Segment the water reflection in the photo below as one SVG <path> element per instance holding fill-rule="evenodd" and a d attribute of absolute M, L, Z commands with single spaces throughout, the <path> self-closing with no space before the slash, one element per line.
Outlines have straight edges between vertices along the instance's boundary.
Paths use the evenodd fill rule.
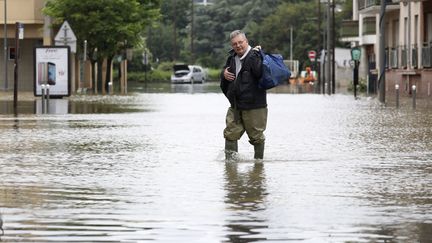
<path fill-rule="evenodd" d="M 13 102 L 7 101 L 1 101 L 2 105 L 0 107 L 0 114 L 15 114 L 16 116 L 26 114 L 48 114 L 53 115 L 76 114 L 86 114 L 109 113 L 124 113 L 145 111 L 145 109 L 135 107 L 127 105 L 131 102 L 127 100 L 133 100 L 133 98 L 125 96 L 95 96 L 81 97 L 73 97 L 69 99 L 50 99 L 48 106 L 46 110 L 42 110 L 42 102 L 39 98 L 32 101 L 20 101 L 16 111 L 13 107 Z"/>
<path fill-rule="evenodd" d="M 213 93 L 220 92 L 219 82 L 193 83 L 195 84 L 183 84 L 161 83 L 149 83 L 131 82 L 127 87 L 133 92 L 157 93 L 186 93 L 190 94 L 199 93 Z"/>
<path fill-rule="evenodd" d="M 256 216 L 257 212 L 265 210 L 265 202 L 267 194 L 265 183 L 265 179 L 264 164 L 260 162 L 255 162 L 252 166 L 249 164 L 240 164 L 237 162 L 230 161 L 225 163 L 225 173 L 226 183 L 225 187 L 226 193 L 226 198 L 225 202 L 228 210 L 231 214 L 226 225 L 230 230 L 227 236 L 230 240 L 230 242 L 250 242 L 263 240 L 267 239 L 259 236 L 259 229 L 267 228 L 266 220 Z"/>
<path fill-rule="evenodd" d="M 125 227 L 126 222 L 117 217 L 115 212 L 123 209 L 123 203 L 128 203 L 118 199 L 118 195 L 110 193 L 103 189 L 71 187 L 45 187 L 41 185 L 23 185 L 19 187 L 15 186 L 2 186 L 3 195 L 9 195 L 1 200 L 2 207 L 7 209 L 20 208 L 19 210 L 9 210 L 9 216 L 7 222 L 7 237 L 9 241 L 32 242 L 83 242 L 96 241 L 111 242 L 106 238 L 111 234 L 118 232 L 128 232 L 135 231 Z"/>
<path fill-rule="evenodd" d="M 217 82 L 212 82 L 201 84 L 183 84 L 157 83 L 145 84 L 132 81 L 129 85 L 129 95 L 107 95 L 103 96 L 83 95 L 74 95 L 70 97 L 60 98 L 53 98 L 49 99 L 46 109 L 42 109 L 42 101 L 41 97 L 35 97 L 31 94 L 26 94 L 23 100 L 19 99 L 17 109 L 13 108 L 13 101 L 8 100 L 0 101 L 0 114 L 49 114 L 53 115 L 72 114 L 85 114 L 108 113 L 119 113 L 140 112 L 147 111 L 140 105 L 134 106 L 133 104 L 138 102 L 140 98 L 137 97 L 137 93 L 182 93 L 186 94 L 215 93 L 221 92 Z"/>

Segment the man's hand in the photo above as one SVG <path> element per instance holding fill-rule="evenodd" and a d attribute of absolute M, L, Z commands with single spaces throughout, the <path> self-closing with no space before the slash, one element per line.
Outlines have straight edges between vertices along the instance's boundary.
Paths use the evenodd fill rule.
<path fill-rule="evenodd" d="M 262 50 L 261 49 L 261 47 L 262 46 L 258 45 L 254 47 L 253 50 L 258 51 Z"/>
<path fill-rule="evenodd" d="M 229 81 L 234 81 L 235 79 L 235 74 L 228 71 L 229 68 L 226 68 L 224 71 L 224 78 Z"/>

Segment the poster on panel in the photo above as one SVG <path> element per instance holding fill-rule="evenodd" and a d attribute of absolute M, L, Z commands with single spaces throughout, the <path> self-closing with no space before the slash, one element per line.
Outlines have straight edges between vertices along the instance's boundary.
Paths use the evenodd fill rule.
<path fill-rule="evenodd" d="M 61 97 L 70 95 L 70 67 L 69 62 L 70 46 L 44 46 L 42 47 L 35 47 L 34 62 L 34 92 L 35 96 L 42 96 L 42 85 L 49 85 L 49 94 L 53 97 Z"/>

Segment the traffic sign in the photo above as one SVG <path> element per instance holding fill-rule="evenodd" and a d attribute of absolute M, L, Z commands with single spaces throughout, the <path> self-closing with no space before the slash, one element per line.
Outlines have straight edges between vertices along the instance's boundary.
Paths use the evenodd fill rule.
<path fill-rule="evenodd" d="M 56 36 L 55 37 L 55 45 L 65 45 L 70 46 L 71 50 L 72 53 L 76 53 L 76 43 L 77 39 L 73 31 L 67 21 L 64 21 Z"/>
<path fill-rule="evenodd" d="M 22 39 L 20 40 L 24 39 L 24 27 L 23 23 L 18 22 L 18 32 L 19 39 Z"/>
<path fill-rule="evenodd" d="M 316 52 L 313 50 L 312 50 L 308 52 L 308 56 L 311 62 L 314 62 L 316 59 Z"/>

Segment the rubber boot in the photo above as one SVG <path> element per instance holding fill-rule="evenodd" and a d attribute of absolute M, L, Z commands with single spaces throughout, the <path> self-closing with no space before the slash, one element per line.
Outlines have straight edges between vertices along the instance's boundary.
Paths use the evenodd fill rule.
<path fill-rule="evenodd" d="M 254 159 L 263 159 L 264 151 L 264 143 L 260 143 L 262 144 L 258 144 L 254 145 Z"/>
<path fill-rule="evenodd" d="M 225 156 L 227 160 L 232 159 L 235 153 L 238 152 L 238 145 L 237 140 L 231 141 L 233 140 L 225 140 Z"/>

